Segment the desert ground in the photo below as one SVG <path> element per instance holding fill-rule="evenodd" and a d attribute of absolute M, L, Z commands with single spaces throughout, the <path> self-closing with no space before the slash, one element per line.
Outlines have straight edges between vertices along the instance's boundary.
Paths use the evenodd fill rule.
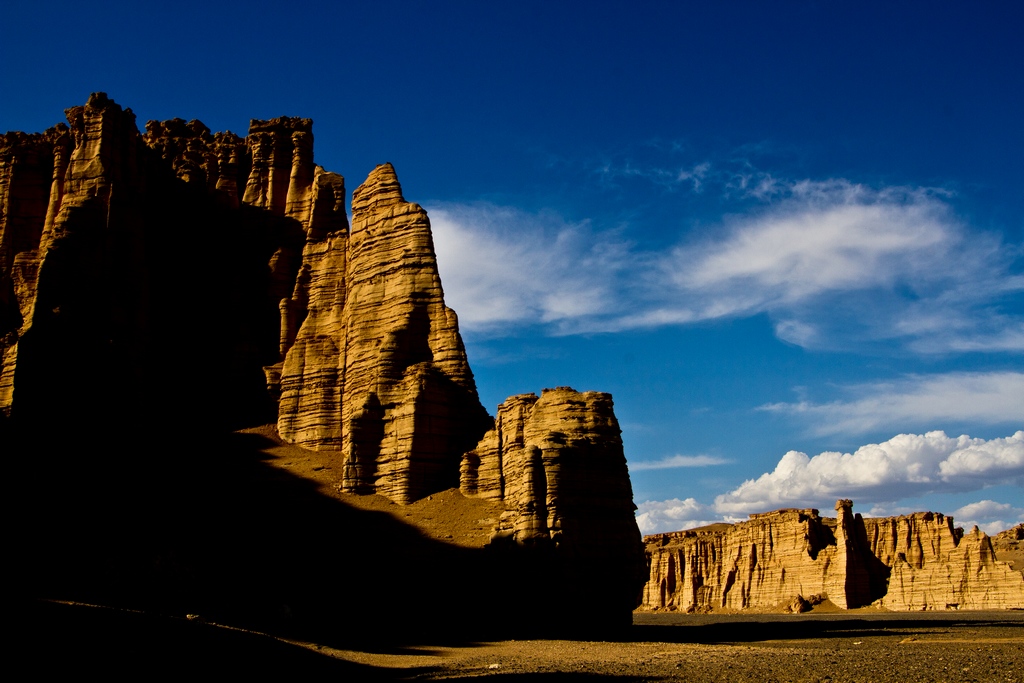
<path fill-rule="evenodd" d="M 449 680 L 483 678 L 496 681 L 813 681 L 826 682 L 1023 681 L 1024 673 L 1024 612 L 887 613 L 868 610 L 841 613 L 790 615 L 717 615 L 639 614 L 619 639 L 602 641 L 543 639 L 490 641 L 454 640 L 440 636 L 399 645 L 370 641 L 321 643 L 285 638 L 178 617 L 171 617 L 60 603 L 38 603 L 22 635 L 30 642 L 15 654 L 31 658 L 38 672 L 101 671 L 111 675 L 279 673 L 302 679 L 342 675 L 345 680 Z"/>
<path fill-rule="evenodd" d="M 281 444 L 272 426 L 241 431 L 222 444 L 217 460 L 195 460 L 171 440 L 147 466 L 134 449 L 101 479 L 91 463 L 88 482 L 50 464 L 28 481 L 47 496 L 37 507 L 34 540 L 23 547 L 36 561 L 36 575 L 21 579 L 33 589 L 16 602 L 13 656 L 39 675 L 99 672 L 110 677 L 284 675 L 297 680 L 343 676 L 343 680 L 449 680 L 484 677 L 498 681 L 543 680 L 668 681 L 1024 681 L 1024 611 L 892 613 L 869 608 L 841 612 L 825 605 L 803 615 L 636 613 L 631 626 L 603 639 L 544 631 L 545 613 L 536 611 L 536 627 L 518 636 L 496 629 L 474 631 L 480 613 L 499 613 L 503 602 L 522 599 L 511 585 L 491 586 L 485 577 L 472 577 L 500 508 L 449 490 L 403 507 L 378 496 L 354 496 L 338 492 L 334 456 Z M 290 614 L 323 602 L 328 604 L 333 628 L 290 628 Z M 135 492 L 106 506 L 113 490 Z M 86 544 L 81 537 L 102 524 L 108 525 Z M 436 594 L 423 594 L 422 585 L 437 586 Z M 420 573 L 418 580 L 402 583 L 409 573 Z M 82 569 L 61 573 L 72 562 Z"/>

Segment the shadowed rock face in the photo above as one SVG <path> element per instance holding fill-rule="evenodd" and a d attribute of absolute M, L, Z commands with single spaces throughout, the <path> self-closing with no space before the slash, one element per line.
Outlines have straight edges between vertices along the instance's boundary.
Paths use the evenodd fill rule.
<path fill-rule="evenodd" d="M 929 512 L 890 518 L 863 518 L 852 513 L 852 501 L 839 500 L 836 519 L 820 518 L 816 509 L 778 511 L 751 515 L 750 520 L 721 528 L 699 529 L 645 537 L 650 575 L 643 594 L 643 608 L 685 610 L 771 608 L 827 598 L 844 610 L 873 603 L 892 610 L 975 609 L 1024 608 L 1024 575 L 997 561 L 988 537 L 976 528 L 966 536 L 952 526 L 952 518 Z"/>
<path fill-rule="evenodd" d="M 102 424 L 107 433 L 122 433 L 129 425 L 161 419 L 186 420 L 192 428 L 266 420 L 271 409 L 261 368 L 277 358 L 277 290 L 283 281 L 290 294 L 308 218 L 298 202 L 292 216 L 280 215 L 239 202 L 238 189 L 250 174 L 252 158 L 241 138 L 227 132 L 214 135 L 199 121 L 150 122 L 141 136 L 131 109 L 123 109 L 102 93 L 94 93 L 85 105 L 66 110 L 68 125 L 60 124 L 40 135 L 5 134 L 0 149 L 0 414 L 32 429 Z"/>

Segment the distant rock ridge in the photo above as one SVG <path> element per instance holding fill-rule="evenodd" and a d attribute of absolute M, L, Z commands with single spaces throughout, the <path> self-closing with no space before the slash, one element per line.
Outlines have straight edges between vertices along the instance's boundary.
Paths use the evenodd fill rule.
<path fill-rule="evenodd" d="M 844 609 L 873 605 L 892 610 L 997 609 L 1024 608 L 1024 574 L 997 560 L 990 538 L 976 528 L 967 534 L 953 526 L 953 518 L 932 511 L 887 518 L 863 518 L 852 513 L 852 501 L 838 500 L 836 518 L 821 518 L 816 509 L 785 509 L 751 516 L 749 521 L 709 528 L 645 536 L 649 575 L 643 594 L 642 609 L 692 611 L 790 608 L 800 612 L 825 599 Z"/>

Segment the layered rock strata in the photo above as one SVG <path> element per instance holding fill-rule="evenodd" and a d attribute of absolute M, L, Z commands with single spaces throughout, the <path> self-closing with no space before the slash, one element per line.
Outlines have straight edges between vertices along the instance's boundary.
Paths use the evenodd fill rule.
<path fill-rule="evenodd" d="M 852 513 L 852 501 L 840 500 L 836 504 L 837 518 L 821 518 L 816 509 L 789 509 L 754 515 L 746 522 L 645 537 L 650 576 L 643 592 L 642 608 L 699 611 L 718 609 L 778 608 L 787 605 L 798 611 L 826 599 L 845 609 L 871 604 L 895 610 L 972 609 L 1024 608 L 1024 575 L 997 561 L 988 537 L 976 528 L 965 536 L 942 514 L 926 513 L 890 518 L 866 519 Z"/>
<path fill-rule="evenodd" d="M 63 375 L 81 381 L 90 362 L 98 366 L 111 359 L 111 350 L 97 348 L 98 339 L 87 339 L 86 329 L 102 326 L 111 346 L 118 343 L 127 352 L 144 327 L 134 306 L 144 289 L 124 290 L 111 285 L 116 278 L 138 276 L 140 210 L 130 199 L 143 190 L 144 182 L 138 170 L 140 149 L 134 115 L 100 94 L 92 96 L 86 105 L 65 110 L 69 126 L 60 124 L 39 135 L 6 133 L 0 146 L 0 329 L 3 363 L 0 373 L 0 412 L 9 417 L 26 365 L 32 366 L 33 337 L 59 344 L 60 352 L 46 359 L 53 371 L 36 375 L 39 395 L 57 389 L 50 398 L 55 406 L 62 402 L 62 393 L 50 381 Z"/>
<path fill-rule="evenodd" d="M 590 544 L 612 543 L 635 547 L 641 540 L 632 517 L 635 509 L 618 425 L 610 394 L 598 392 L 578 392 L 567 386 L 544 390 L 539 398 L 534 393 L 512 396 L 498 407 L 494 428 L 488 431 L 477 445 L 463 456 L 460 487 L 464 494 L 503 502 L 506 509 L 495 532 L 522 544 L 552 541 L 558 546 L 564 542 Z"/>
<path fill-rule="evenodd" d="M 976 527 L 965 534 L 963 529 L 954 527 L 953 518 L 939 513 L 923 512 L 905 516 L 864 520 L 867 542 L 870 549 L 890 570 L 887 592 L 877 601 L 880 606 L 893 610 L 986 609 L 1024 608 L 1024 579 L 1020 571 L 1013 571 L 1009 564 L 997 560 L 991 539 Z"/>
<path fill-rule="evenodd" d="M 338 450 L 345 491 L 382 493 L 401 503 L 458 484 L 458 461 L 491 424 L 478 399 L 453 310 L 445 307 L 427 215 L 420 206 L 405 201 L 392 166 L 379 166 L 354 194 L 352 231 L 346 215 L 344 178 L 314 165 L 312 121 L 289 117 L 251 121 L 248 137 L 216 133 L 197 120 L 150 121 L 140 135 L 133 114 L 98 92 L 84 106 L 67 109 L 68 123 L 35 135 L 8 133 L 0 149 L 0 411 L 44 414 L 58 396 L 72 412 L 74 403 L 104 405 L 87 376 L 102 377 L 108 396 L 139 405 L 139 393 L 159 391 L 171 358 L 198 379 L 196 402 L 219 395 L 232 407 L 241 402 L 223 393 L 255 393 L 254 368 L 280 399 L 278 423 L 282 437 L 307 448 Z"/>
<path fill-rule="evenodd" d="M 377 167 L 353 194 L 351 232 L 342 223 L 309 232 L 293 296 L 282 304 L 282 347 L 288 346 L 280 374 L 280 404 L 278 428 L 282 438 L 305 447 L 340 451 L 345 492 L 378 492 L 401 504 L 458 484 L 458 456 L 474 444 L 490 421 L 480 404 L 454 312 L 444 304 L 428 218 L 422 207 L 405 201 L 393 168 L 388 164 Z M 314 192 L 314 217 L 327 184 L 320 184 Z M 336 198 L 344 187 L 335 183 L 328 194 Z M 293 344 L 288 341 L 301 319 Z"/>
<path fill-rule="evenodd" d="M 616 607 L 634 605 L 643 579 L 642 543 L 634 515 L 635 508 L 618 425 L 609 393 L 578 392 L 568 387 L 544 389 L 540 397 L 530 393 L 511 397 L 498 407 L 495 423 L 473 450 L 463 455 L 460 488 L 464 494 L 502 502 L 505 508 L 492 538 L 492 543 L 554 549 L 563 559 L 586 558 L 587 569 L 581 569 L 576 580 L 585 575 L 607 575 L 615 578 L 607 582 L 604 599 L 616 601 Z"/>

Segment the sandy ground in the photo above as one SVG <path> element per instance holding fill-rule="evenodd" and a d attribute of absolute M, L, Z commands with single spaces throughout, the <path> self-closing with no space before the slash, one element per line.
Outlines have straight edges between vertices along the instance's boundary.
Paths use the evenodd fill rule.
<path fill-rule="evenodd" d="M 441 637 L 403 646 L 381 643 L 346 647 L 277 638 L 265 634 L 187 619 L 162 617 L 81 605 L 38 603 L 23 630 L 42 654 L 15 647 L 15 660 L 24 655 L 37 663 L 36 670 L 54 673 L 100 671 L 110 674 L 283 673 L 296 680 L 343 675 L 346 680 L 450 680 L 482 678 L 497 681 L 800 681 L 811 682 L 1024 681 L 1024 612 L 889 613 L 863 610 L 840 614 L 768 615 L 636 615 L 633 626 L 616 641 L 549 640 L 513 640 L 496 642 L 448 641 Z"/>
<path fill-rule="evenodd" d="M 503 509 L 499 504 L 489 501 L 466 498 L 456 489 L 447 490 L 405 506 L 399 505 L 382 496 L 345 494 L 340 491 L 340 454 L 328 451 L 315 452 L 281 442 L 273 424 L 245 430 L 242 433 L 258 434 L 278 444 L 262 451 L 269 456 L 266 464 L 286 471 L 295 476 L 314 482 L 320 494 L 343 502 L 347 505 L 361 510 L 385 513 L 401 523 L 415 527 L 426 537 L 456 546 L 468 548 L 481 548 L 487 543 Z"/>
<path fill-rule="evenodd" d="M 501 511 L 497 504 L 465 499 L 453 489 L 406 506 L 397 505 L 380 496 L 351 496 L 338 491 L 340 470 L 336 453 L 312 452 L 280 443 L 272 425 L 245 431 L 259 444 L 255 461 L 246 449 L 230 457 L 224 472 L 206 470 L 215 483 L 209 493 L 217 502 L 228 496 L 223 510 L 193 491 L 189 511 L 198 505 L 195 517 L 155 516 L 157 522 L 200 535 L 202 553 L 218 555 L 218 546 L 241 534 L 245 544 L 228 545 L 221 561 L 230 578 L 235 548 L 246 549 L 265 536 L 292 552 L 314 549 L 299 567 L 279 562 L 282 574 L 242 586 L 268 605 L 299 577 L 344 567 L 346 555 L 319 557 L 320 548 L 332 548 L 332 529 L 346 529 L 345 541 L 383 552 L 369 567 L 338 580 L 337 595 L 369 595 L 330 638 L 291 636 L 238 628 L 240 622 L 157 609 L 136 611 L 87 604 L 84 599 L 17 599 L 9 617 L 16 633 L 10 648 L 13 670 L 29 665 L 34 677 L 95 672 L 114 678 L 146 679 L 165 675 L 286 676 L 290 679 L 395 680 L 450 680 L 485 677 L 497 681 L 544 680 L 669 681 L 1024 681 L 1024 611 L 990 612 L 889 613 L 868 609 L 845 612 L 819 609 L 803 615 L 635 613 L 633 625 L 613 640 L 489 640 L 453 626 L 468 609 L 487 609 L 488 595 L 479 595 L 481 602 L 452 604 L 445 596 L 418 602 L 422 611 L 411 615 L 400 581 L 403 573 L 428 570 L 415 562 L 442 554 L 447 562 L 471 561 L 485 543 Z M 159 510 L 188 484 L 194 462 L 185 460 L 180 467 L 184 474 L 152 492 Z M 389 628 L 411 621 L 439 626 L 396 639 Z M 386 564 L 396 550 L 412 545 L 420 547 L 397 563 Z M 494 586 L 496 605 L 507 599 L 509 587 Z M 440 574 L 430 580 L 460 586 L 460 578 Z M 380 602 L 374 598 L 381 585 L 395 588 Z M 367 622 L 388 627 L 368 635 Z M 66 594 L 86 594 L 71 584 Z M 37 544 L 25 546 L 36 553 L 47 547 Z M 305 520 L 308 526 L 295 528 L 295 519 Z M 80 533 L 75 526 L 64 542 Z M 316 586 L 332 585 L 321 576 Z M 362 528 L 367 538 L 351 536 Z M 122 507 L 111 513 L 123 520 Z"/>

